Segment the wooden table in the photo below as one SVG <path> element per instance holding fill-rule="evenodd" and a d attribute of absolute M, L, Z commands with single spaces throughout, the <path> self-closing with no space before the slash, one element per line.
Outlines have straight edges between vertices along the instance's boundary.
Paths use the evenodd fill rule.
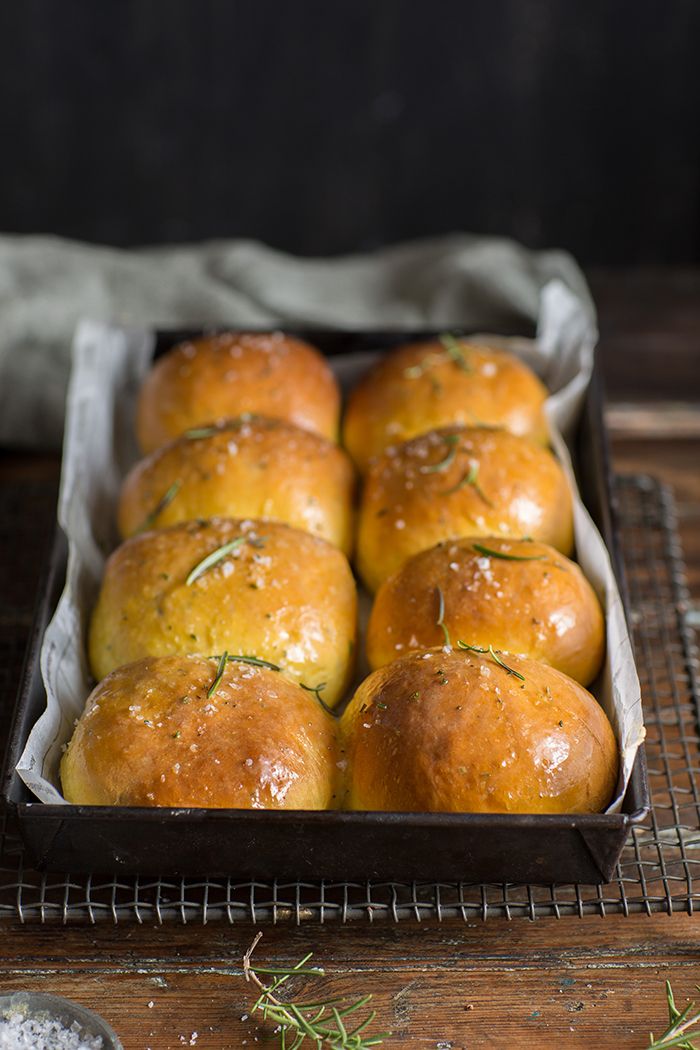
<path fill-rule="evenodd" d="M 326 970 L 326 978 L 310 980 L 311 994 L 374 995 L 378 1027 L 396 1033 L 386 1045 L 405 1048 L 530 1047 L 643 1048 L 651 1028 L 658 1034 L 665 1026 L 664 979 L 671 978 L 679 1002 L 693 996 L 700 981 L 700 926 L 693 916 L 640 916 L 459 922 L 266 927 L 256 956 L 260 962 L 293 963 L 310 949 Z M 0 990 L 39 989 L 68 996 L 101 1012 L 117 1029 L 127 1050 L 160 1050 L 190 1045 L 215 1049 L 277 1045 L 272 1035 L 246 1016 L 253 995 L 241 978 L 241 958 L 257 930 L 251 926 L 151 926 L 132 923 L 118 926 L 0 925 Z M 595 272 L 589 276 L 600 311 L 602 338 L 601 355 L 610 398 L 608 414 L 617 471 L 652 473 L 674 485 L 694 607 L 688 613 L 691 623 L 700 618 L 700 272 Z M 4 456 L 0 474 L 55 478 L 56 458 Z"/>

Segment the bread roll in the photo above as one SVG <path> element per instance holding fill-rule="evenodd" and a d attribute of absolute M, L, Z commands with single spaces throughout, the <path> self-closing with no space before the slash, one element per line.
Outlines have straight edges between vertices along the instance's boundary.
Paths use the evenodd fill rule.
<path fill-rule="evenodd" d="M 280 421 L 257 417 L 240 419 L 219 427 L 200 428 L 155 452 L 134 467 L 123 484 L 118 513 L 119 528 L 123 536 L 131 535 L 144 525 L 160 527 L 195 518 L 217 516 L 246 517 L 279 520 L 329 540 L 349 554 L 352 544 L 353 469 L 346 454 L 339 447 L 312 433 Z"/>
<path fill-rule="evenodd" d="M 334 723 L 313 697 L 276 672 L 244 663 L 228 662 L 218 683 L 220 661 L 195 655 L 149 658 L 118 668 L 98 685 L 89 699 L 60 765 L 64 797 L 72 804 L 267 809 L 326 809 L 336 804 L 337 760 Z"/>
<path fill-rule="evenodd" d="M 603 810 L 610 802 L 617 779 L 618 755 L 612 728 L 594 697 L 571 679 L 544 664 L 518 656 L 434 649 L 405 657 L 374 672 L 362 683 L 343 716 L 342 727 L 349 770 L 348 808 L 356 810 L 539 813 L 591 813 Z"/>
<path fill-rule="evenodd" d="M 157 360 L 142 386 L 137 404 L 137 437 L 143 452 L 149 453 L 191 428 L 248 413 L 256 413 L 285 420 L 336 441 L 338 432 L 340 396 L 336 381 L 324 357 L 309 344 L 280 332 L 261 333 L 230 332 L 197 339 L 177 346 Z"/>
<path fill-rule="evenodd" d="M 527 536 L 548 543 L 567 555 L 573 548 L 572 502 L 569 487 L 562 468 L 549 451 L 503 430 L 449 427 L 426 434 L 389 449 L 372 464 L 367 475 L 361 503 L 357 544 L 357 566 L 369 590 L 374 590 L 414 554 L 447 539 L 468 536 L 498 535 L 512 537 Z"/>
<path fill-rule="evenodd" d="M 190 653 L 219 654 L 224 651 L 261 658 L 279 666 L 291 679 L 313 688 L 324 682 L 323 700 L 331 706 L 340 699 L 352 675 L 356 625 L 356 586 L 345 555 L 324 541 L 278 523 L 213 519 L 140 534 L 121 545 L 109 558 L 89 632 L 89 655 L 93 673 L 99 680 L 118 666 L 143 657 Z M 207 569 L 202 562 L 212 554 L 215 562 Z"/>
<path fill-rule="evenodd" d="M 389 446 L 434 429 L 453 424 L 471 426 L 485 424 L 498 426 L 542 444 L 547 444 L 548 434 L 543 408 L 548 391 L 530 368 L 509 352 L 478 345 L 446 335 L 437 340 L 406 345 L 385 356 L 363 379 L 350 395 L 343 426 L 344 442 L 359 469 L 365 471 L 370 459 Z"/>
<path fill-rule="evenodd" d="M 598 675 L 604 655 L 604 617 L 596 595 L 578 566 L 544 543 L 493 537 L 448 540 L 414 556 L 380 587 L 373 606 L 367 630 L 367 652 L 370 666 L 377 669 L 413 649 L 424 649 L 460 639 L 475 646 L 503 648 L 547 663 L 587 686 Z"/>

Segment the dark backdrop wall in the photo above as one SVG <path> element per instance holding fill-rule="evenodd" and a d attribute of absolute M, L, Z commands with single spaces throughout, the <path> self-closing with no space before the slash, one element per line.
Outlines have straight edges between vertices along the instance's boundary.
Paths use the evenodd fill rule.
<path fill-rule="evenodd" d="M 344 252 L 405 238 L 465 229 L 510 234 L 532 246 L 565 245 L 585 263 L 700 262 L 700 2 L 694 0 L 234 0 L 25 0 L 0 6 L 0 229 L 13 232 L 48 232 L 121 246 L 242 235 L 305 254 Z"/>

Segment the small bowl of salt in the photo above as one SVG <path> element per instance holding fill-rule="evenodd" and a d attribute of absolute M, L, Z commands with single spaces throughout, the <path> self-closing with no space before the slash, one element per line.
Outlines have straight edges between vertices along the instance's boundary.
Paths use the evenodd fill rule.
<path fill-rule="evenodd" d="M 64 998 L 47 994 L 19 992 L 11 995 L 0 995 L 0 1050 L 123 1050 L 122 1043 L 109 1025 L 95 1013 Z"/>

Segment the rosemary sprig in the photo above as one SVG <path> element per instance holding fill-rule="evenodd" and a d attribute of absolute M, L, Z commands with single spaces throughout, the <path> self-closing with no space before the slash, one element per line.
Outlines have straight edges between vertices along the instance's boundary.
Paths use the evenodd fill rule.
<path fill-rule="evenodd" d="M 478 483 L 479 470 L 480 464 L 474 461 L 470 467 L 468 473 L 463 476 L 462 479 L 449 489 L 445 490 L 444 495 L 449 495 L 454 493 L 466 486 L 471 486 L 477 494 L 488 506 L 493 507 L 493 502 L 487 497 Z"/>
<path fill-rule="evenodd" d="M 234 550 L 245 542 L 245 537 L 241 536 L 220 546 L 209 554 L 196 565 L 190 572 L 186 579 L 186 585 L 191 586 L 196 580 L 226 557 Z"/>
<path fill-rule="evenodd" d="M 446 471 L 454 460 L 458 450 L 459 435 L 455 434 L 446 434 L 442 439 L 447 447 L 447 452 L 445 456 L 442 460 L 435 464 L 425 465 L 420 467 L 420 472 L 425 474 Z"/>
<path fill-rule="evenodd" d="M 212 659 L 218 659 L 221 667 L 221 661 L 228 662 L 236 662 L 248 664 L 253 666 L 265 668 L 279 673 L 283 672 L 281 666 L 264 659 L 249 655 L 234 654 L 224 653 L 221 657 L 214 655 L 207 658 Z M 327 686 L 327 682 L 322 682 L 315 686 L 309 686 L 301 682 L 299 684 L 302 689 L 314 695 L 319 703 L 327 713 L 332 715 L 334 710 L 325 703 L 320 694 Z M 216 691 L 216 687 L 221 676 L 212 687 L 210 696 Z"/>
<path fill-rule="evenodd" d="M 216 692 L 220 684 L 224 674 L 228 657 L 228 653 L 224 651 L 220 658 L 215 679 L 207 692 L 207 699 L 211 699 Z"/>
<path fill-rule="evenodd" d="M 425 372 L 430 370 L 440 359 L 440 355 L 432 353 L 425 356 L 419 364 L 408 367 L 404 369 L 404 375 L 409 379 L 420 378 Z"/>
<path fill-rule="evenodd" d="M 439 340 L 445 350 L 452 360 L 463 372 L 468 373 L 474 372 L 472 366 L 466 359 L 462 348 L 458 340 L 450 333 L 445 333 L 439 336 Z"/>
<path fill-rule="evenodd" d="M 317 686 L 310 686 L 300 682 L 301 689 L 313 694 L 320 705 L 329 714 L 333 714 L 333 711 L 331 707 L 325 703 L 320 694 L 326 688 L 327 684 L 326 682 L 319 683 Z"/>
<path fill-rule="evenodd" d="M 450 333 L 444 333 L 438 337 L 443 349 L 460 370 L 466 373 L 473 373 L 473 368 L 467 360 L 458 340 Z M 425 356 L 419 364 L 410 366 L 404 369 L 404 375 L 411 379 L 420 378 L 442 360 L 442 354 L 429 353 Z M 439 381 L 432 378 L 434 393 L 439 394 L 443 391 Z"/>
<path fill-rule="evenodd" d="M 252 982 L 261 992 L 250 1013 L 260 1011 L 265 1019 L 275 1023 L 279 1028 L 281 1050 L 296 1050 L 309 1040 L 318 1050 L 325 1045 L 335 1050 L 363 1050 L 380 1045 L 390 1033 L 363 1035 L 376 1016 L 374 1009 L 350 1031 L 343 1020 L 370 1002 L 371 996 L 364 996 L 352 1003 L 340 997 L 313 1002 L 281 1001 L 275 993 L 290 978 L 304 975 L 324 976 L 324 969 L 306 966 L 313 953 L 308 953 L 293 967 L 253 967 L 251 957 L 263 934 L 258 933 L 243 958 L 243 971 L 246 981 Z M 260 978 L 259 974 L 270 975 L 273 979 L 268 986 Z"/>
<path fill-rule="evenodd" d="M 436 590 L 438 601 L 438 614 L 436 624 L 443 632 L 445 640 L 445 644 L 447 648 L 451 648 L 451 641 L 449 631 L 444 621 L 445 606 L 443 593 L 441 587 L 437 585 Z"/>
<path fill-rule="evenodd" d="M 510 675 L 514 676 L 524 682 L 525 678 L 522 674 L 509 666 L 502 660 L 490 644 L 489 648 L 489 652 L 491 656 L 499 666 L 500 665 Z"/>
<path fill-rule="evenodd" d="M 170 486 L 150 513 L 146 517 L 136 531 L 140 532 L 149 530 L 159 516 L 173 500 L 182 486 L 182 480 L 177 478 Z"/>
<path fill-rule="evenodd" d="M 697 1050 L 696 1045 L 689 1039 L 687 1034 L 690 1028 L 697 1026 L 700 1022 L 700 1012 L 693 1013 L 696 1004 L 692 1002 L 681 1012 L 676 1006 L 671 985 L 667 979 L 665 986 L 669 1018 L 669 1026 L 657 1041 L 651 1032 L 648 1050 L 668 1050 L 674 1046 L 683 1050 Z"/>
<path fill-rule="evenodd" d="M 281 672 L 281 667 L 267 660 L 253 656 L 236 654 L 231 654 L 225 653 L 227 662 L 239 662 L 270 669 L 277 672 Z M 216 654 L 208 658 L 211 659 L 221 659 Z"/>
<path fill-rule="evenodd" d="M 495 550 L 475 542 L 472 546 L 475 551 L 483 555 L 503 560 L 519 561 L 542 560 L 547 556 L 543 554 L 528 556 L 520 556 Z"/>
<path fill-rule="evenodd" d="M 486 648 L 470 645 L 461 640 L 457 640 L 457 647 L 462 650 L 475 652 L 481 654 L 487 654 L 510 675 L 512 675 L 524 682 L 526 678 L 519 672 L 505 663 L 499 656 L 497 651 L 490 645 Z"/>

